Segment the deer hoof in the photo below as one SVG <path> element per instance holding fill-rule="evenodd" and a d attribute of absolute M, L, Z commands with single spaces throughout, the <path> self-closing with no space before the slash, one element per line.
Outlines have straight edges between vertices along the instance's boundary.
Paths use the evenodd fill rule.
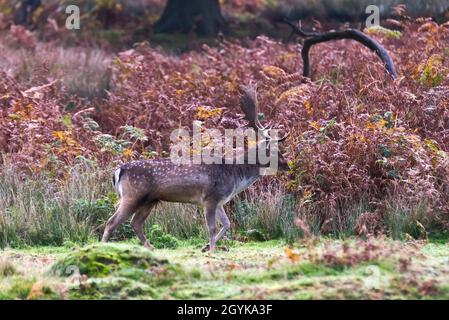
<path fill-rule="evenodd" d="M 210 246 L 211 245 L 207 244 L 206 245 L 202 247 L 201 252 L 206 252 L 210 250 Z"/>
<path fill-rule="evenodd" d="M 153 251 L 155 249 L 154 246 L 153 246 L 147 242 L 147 243 L 144 244 L 144 247 L 151 251 Z"/>

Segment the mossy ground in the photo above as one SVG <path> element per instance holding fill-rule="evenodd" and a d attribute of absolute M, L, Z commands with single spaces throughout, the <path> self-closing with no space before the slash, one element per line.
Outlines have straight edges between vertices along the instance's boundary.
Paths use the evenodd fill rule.
<path fill-rule="evenodd" d="M 301 242 L 290 248 L 281 241 L 255 242 L 245 243 L 234 242 L 211 256 L 200 251 L 200 242 L 181 243 L 177 249 L 158 249 L 150 253 L 133 243 L 95 244 L 81 248 L 75 246 L 30 248 L 18 250 L 8 249 L 1 251 L 0 268 L 0 298 L 5 299 L 212 299 L 434 299 L 449 299 L 449 247 L 447 243 L 415 242 L 403 242 L 384 239 L 374 239 L 363 241 L 354 239 L 344 240 L 316 239 Z"/>

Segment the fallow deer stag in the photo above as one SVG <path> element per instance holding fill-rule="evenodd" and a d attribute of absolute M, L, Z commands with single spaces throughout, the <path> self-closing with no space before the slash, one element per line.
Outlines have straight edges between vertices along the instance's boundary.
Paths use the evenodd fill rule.
<path fill-rule="evenodd" d="M 230 221 L 222 206 L 230 201 L 233 197 L 253 184 L 261 175 L 264 166 L 258 159 L 252 164 L 245 162 L 241 164 L 176 164 L 169 160 L 148 160 L 126 163 L 116 170 L 113 177 L 114 188 L 121 198 L 119 206 L 115 213 L 107 222 L 102 239 L 103 243 L 108 241 L 113 231 L 134 213 L 131 224 L 142 244 L 148 248 L 152 248 L 144 234 L 144 223 L 152 208 L 160 201 L 187 203 L 202 205 L 205 214 L 209 236 L 209 243 L 201 250 L 213 252 L 217 241 L 221 239 L 230 228 Z M 263 133 L 267 140 L 264 148 L 268 151 L 274 140 L 269 135 L 269 129 L 263 128 L 257 118 L 257 103 L 255 87 L 242 88 L 243 92 L 240 101 L 241 108 L 250 127 L 255 130 Z M 287 163 L 281 152 L 277 151 L 277 165 L 280 170 L 288 170 Z M 221 220 L 222 226 L 221 230 L 216 235 L 216 216 Z M 285 140 L 286 136 L 274 141 L 279 142 Z"/>

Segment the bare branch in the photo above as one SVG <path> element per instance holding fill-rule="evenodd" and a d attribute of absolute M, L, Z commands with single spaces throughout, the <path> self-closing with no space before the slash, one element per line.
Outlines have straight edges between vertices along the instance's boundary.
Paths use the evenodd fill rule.
<path fill-rule="evenodd" d="M 352 39 L 364 45 L 376 53 L 383 62 L 388 73 L 393 79 L 397 79 L 397 74 L 394 63 L 391 57 L 384 47 L 376 41 L 357 29 L 350 29 L 338 31 L 332 31 L 320 33 L 318 32 L 307 32 L 302 29 L 300 21 L 297 26 L 286 19 L 285 23 L 289 25 L 295 33 L 305 38 L 301 54 L 304 63 L 303 74 L 306 77 L 310 77 L 310 62 L 309 53 L 312 46 L 319 43 L 336 40 L 347 39 Z"/>

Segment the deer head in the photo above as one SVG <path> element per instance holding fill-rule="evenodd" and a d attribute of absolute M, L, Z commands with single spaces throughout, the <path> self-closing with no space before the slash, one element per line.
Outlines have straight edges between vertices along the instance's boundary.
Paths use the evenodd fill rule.
<path fill-rule="evenodd" d="M 266 153 L 270 154 L 273 148 L 278 160 L 278 168 L 284 171 L 289 169 L 288 163 L 284 155 L 279 151 L 279 144 L 287 139 L 289 134 L 287 134 L 281 138 L 275 137 L 270 133 L 274 131 L 271 127 L 261 125 L 258 116 L 257 90 L 256 86 L 249 85 L 251 86 L 241 86 L 240 89 L 242 93 L 240 100 L 240 105 L 244 114 L 244 118 L 248 121 L 248 125 L 257 132 L 259 132 L 263 139 L 257 142 L 257 149 L 263 148 Z"/>

